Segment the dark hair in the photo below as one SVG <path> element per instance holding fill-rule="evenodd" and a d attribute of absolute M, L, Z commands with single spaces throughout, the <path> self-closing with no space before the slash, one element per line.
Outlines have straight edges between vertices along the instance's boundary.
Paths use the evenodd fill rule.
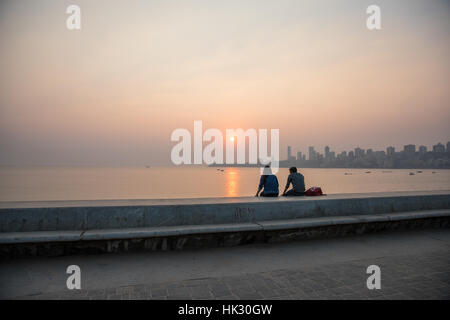
<path fill-rule="evenodd" d="M 296 167 L 292 167 L 288 170 L 292 173 L 296 173 L 297 172 L 297 168 Z"/>
<path fill-rule="evenodd" d="M 269 165 L 266 165 L 263 170 L 263 171 L 262 175 L 265 176 L 270 175 L 272 174 L 271 169 Z"/>

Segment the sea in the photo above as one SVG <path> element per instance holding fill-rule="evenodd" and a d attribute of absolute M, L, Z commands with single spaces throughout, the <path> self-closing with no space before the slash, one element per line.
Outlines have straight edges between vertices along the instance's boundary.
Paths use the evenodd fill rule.
<path fill-rule="evenodd" d="M 236 197 L 253 196 L 257 190 L 260 173 L 259 168 L 221 168 L 202 166 L 158 167 L 143 167 L 0 167 L 0 201 L 20 201 L 73 200 L 132 199 L 208 198 L 213 197 Z M 405 191 L 417 191 L 450 190 L 450 170 L 442 169 L 369 169 L 302 168 L 298 170 L 304 175 L 306 187 L 319 186 L 327 194 L 386 192 Z M 277 175 L 282 193 L 289 172 L 287 168 L 280 168 Z"/>

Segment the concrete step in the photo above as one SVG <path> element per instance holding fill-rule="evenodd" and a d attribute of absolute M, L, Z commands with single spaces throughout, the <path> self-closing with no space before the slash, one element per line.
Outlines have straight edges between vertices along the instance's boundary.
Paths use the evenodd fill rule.
<path fill-rule="evenodd" d="M 313 228 L 318 227 L 323 227 L 358 224 L 365 224 L 438 218 L 450 218 L 450 209 L 443 209 L 441 210 L 431 210 L 403 212 L 367 215 L 332 216 L 322 217 L 278 220 L 267 220 L 241 223 L 196 225 L 168 226 L 141 228 L 105 229 L 83 230 L 44 231 L 26 232 L 20 232 L 0 233 L 0 244 L 54 243 L 59 242 L 102 241 L 170 237 L 209 234 L 276 231 Z"/>

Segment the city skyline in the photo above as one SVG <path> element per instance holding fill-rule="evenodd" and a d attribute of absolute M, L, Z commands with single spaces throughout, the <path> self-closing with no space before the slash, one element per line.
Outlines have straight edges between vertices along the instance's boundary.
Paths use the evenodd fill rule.
<path fill-rule="evenodd" d="M 431 146 L 429 150 L 428 146 L 422 145 L 417 146 L 416 144 L 411 144 L 403 145 L 403 151 L 409 151 L 423 153 L 431 151 L 438 152 L 450 152 L 450 140 L 445 144 L 439 142 L 436 144 Z M 390 145 L 385 148 L 385 150 L 375 150 L 372 148 L 363 149 L 359 146 L 350 151 L 344 150 L 340 153 L 347 153 L 351 152 L 356 153 L 357 148 L 358 149 L 363 151 L 384 152 L 387 154 L 391 153 L 396 152 L 396 147 Z M 292 151 L 292 146 L 287 146 L 287 161 L 292 157 L 298 160 L 300 154 L 305 157 L 306 153 L 299 151 L 293 154 Z M 324 154 L 327 154 L 327 147 L 331 155 L 332 154 L 337 155 L 335 151 L 331 151 L 331 149 L 327 144 L 324 148 Z M 308 156 L 311 150 L 312 152 L 311 147 L 316 153 L 321 154 L 317 151 L 315 146 L 308 146 Z M 313 160 L 309 158 L 304 160 Z"/>
<path fill-rule="evenodd" d="M 317 152 L 312 145 L 308 149 L 308 156 L 300 151 L 293 155 L 291 146 L 287 146 L 287 160 L 280 160 L 280 166 L 286 166 L 295 165 L 311 167 L 339 167 L 384 168 L 450 168 L 450 140 L 445 145 L 440 142 L 432 146 L 431 150 L 428 150 L 427 146 L 421 145 L 417 148 L 415 144 L 408 144 L 403 146 L 403 150 L 397 151 L 395 147 L 391 146 L 386 147 L 385 150 L 375 150 L 371 148 L 365 149 L 357 147 L 349 151 L 342 151 L 337 153 L 328 146 L 324 146 L 324 153 Z"/>

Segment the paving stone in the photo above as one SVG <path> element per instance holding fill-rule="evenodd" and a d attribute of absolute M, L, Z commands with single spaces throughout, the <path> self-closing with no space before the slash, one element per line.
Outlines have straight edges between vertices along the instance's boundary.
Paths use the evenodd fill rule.
<path fill-rule="evenodd" d="M 297 299 L 301 300 L 308 299 L 356 300 L 375 299 L 403 300 L 414 299 L 439 299 L 450 300 L 450 260 L 447 255 L 440 253 L 430 253 L 423 257 L 417 256 L 401 256 L 343 262 L 312 268 L 308 268 L 288 270 L 280 270 L 215 278 L 195 279 L 147 284 L 139 284 L 105 289 L 64 291 L 52 293 L 40 293 L 15 298 L 28 300 L 43 299 L 121 300 L 136 299 L 143 300 L 150 299 L 155 300 L 178 299 L 221 299 L 226 300 L 247 299 L 251 300 L 262 299 L 271 299 L 284 300 Z M 367 276 L 366 267 L 372 264 L 377 264 L 382 268 L 381 275 L 381 290 L 369 290 L 366 285 Z"/>

